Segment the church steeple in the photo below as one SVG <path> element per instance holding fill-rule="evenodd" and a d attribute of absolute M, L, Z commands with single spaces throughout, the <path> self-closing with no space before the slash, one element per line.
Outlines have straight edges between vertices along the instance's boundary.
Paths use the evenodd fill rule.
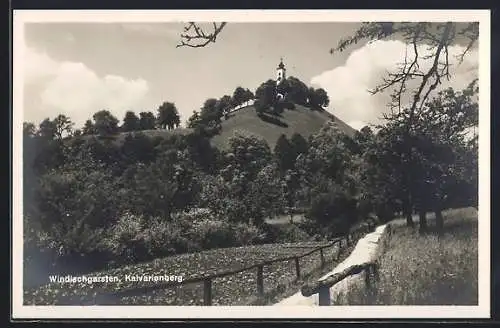
<path fill-rule="evenodd" d="M 286 79 L 286 69 L 284 64 L 283 63 L 283 58 L 280 58 L 280 62 L 277 68 L 277 84 L 279 84 L 284 80 Z"/>
<path fill-rule="evenodd" d="M 280 58 L 280 62 L 278 66 L 278 69 L 284 69 L 285 68 L 283 62 L 283 58 Z"/>

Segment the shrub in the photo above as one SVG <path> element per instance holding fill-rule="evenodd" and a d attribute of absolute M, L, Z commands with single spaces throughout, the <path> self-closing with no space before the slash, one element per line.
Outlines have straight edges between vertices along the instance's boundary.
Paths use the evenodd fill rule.
<path fill-rule="evenodd" d="M 195 209 L 188 212 L 177 213 L 172 222 L 179 225 L 187 239 L 192 243 L 189 248 L 190 251 L 203 250 L 215 248 L 220 248 L 246 245 L 256 243 L 261 238 L 262 233 L 255 225 L 244 223 L 235 223 L 221 220 L 216 218 L 210 210 L 206 209 Z"/>
<path fill-rule="evenodd" d="M 148 253 L 151 258 L 167 256 L 184 252 L 196 251 L 200 250 L 199 243 L 196 239 L 192 239 L 186 232 L 181 223 L 182 222 L 160 220 L 160 218 L 154 218 L 148 221 L 148 226 L 145 230 L 145 242 Z"/>
<path fill-rule="evenodd" d="M 190 237 L 195 240 L 199 240 L 200 248 L 202 249 L 206 249 L 228 247 L 233 246 L 234 242 L 234 239 L 231 233 L 230 227 L 229 223 L 217 220 L 209 219 L 207 220 L 199 221 L 193 224 L 193 225 L 189 232 Z"/>
<path fill-rule="evenodd" d="M 237 223 L 232 226 L 231 230 L 236 246 L 249 245 L 257 243 L 264 239 L 264 233 L 259 228 L 252 224 L 242 223 Z"/>
<path fill-rule="evenodd" d="M 30 286 L 45 283 L 44 273 L 52 269 L 56 261 L 58 254 L 59 244 L 52 239 L 49 234 L 45 232 L 41 229 L 39 224 L 36 224 L 30 216 L 24 216 L 23 253 L 24 259 L 23 263 L 24 281 L 24 285 Z"/>
<path fill-rule="evenodd" d="M 141 260 L 147 257 L 147 250 L 144 231 L 144 217 L 126 213 L 120 217 L 116 224 L 109 229 L 108 234 L 103 243 L 106 250 L 107 250 L 117 259 L 116 262 L 133 263 Z"/>
<path fill-rule="evenodd" d="M 348 232 L 350 227 L 357 221 L 356 201 L 340 189 L 334 189 L 327 192 L 321 192 L 316 194 L 312 197 L 311 206 L 305 216 L 311 223 L 308 227 L 311 228 L 311 232 L 315 232 L 332 237 L 343 235 Z"/>
<path fill-rule="evenodd" d="M 289 243 L 305 241 L 310 241 L 313 237 L 300 225 L 292 224 L 272 225 L 268 224 L 264 226 L 265 232 L 265 243 Z"/>
<path fill-rule="evenodd" d="M 40 223 L 32 218 L 25 216 L 24 221 L 24 239 L 23 258 L 24 283 L 26 287 L 34 286 L 47 283 L 49 274 L 66 274 L 74 272 L 86 272 L 104 268 L 109 261 L 110 255 L 107 251 L 104 243 L 105 237 L 105 231 L 101 229 L 92 228 L 80 220 L 72 224 L 54 224 L 51 231 L 45 231 L 41 228 Z"/>

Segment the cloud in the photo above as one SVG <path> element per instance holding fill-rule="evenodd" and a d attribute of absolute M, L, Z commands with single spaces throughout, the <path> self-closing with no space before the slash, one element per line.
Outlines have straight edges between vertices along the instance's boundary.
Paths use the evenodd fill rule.
<path fill-rule="evenodd" d="M 142 36 L 163 37 L 179 39 L 182 32 L 183 25 L 179 23 L 171 23 L 167 24 L 163 23 L 125 23 L 119 25 L 123 30 L 127 32 L 141 34 Z"/>
<path fill-rule="evenodd" d="M 322 87 L 327 91 L 330 98 L 329 110 L 355 128 L 359 128 L 368 123 L 381 123 L 382 113 L 388 113 L 387 105 L 390 100 L 389 92 L 373 95 L 368 92 L 380 83 L 382 78 L 386 76 L 387 71 L 394 72 L 405 58 L 406 45 L 400 41 L 382 41 L 378 40 L 367 44 L 363 47 L 352 52 L 346 61 L 344 65 L 324 72 L 312 78 L 310 83 Z M 478 54 L 477 49 L 473 49 L 465 58 L 464 62 L 459 66 L 455 56 L 465 49 L 460 46 L 451 46 L 449 50 L 452 77 L 450 81 L 444 81 L 441 88 L 451 86 L 458 89 L 466 87 L 478 74 Z M 425 60 L 420 66 L 423 71 L 431 66 L 430 60 Z M 427 46 L 421 45 L 419 51 L 422 56 L 428 53 Z M 416 87 L 419 81 L 415 80 L 407 86 L 409 90 Z M 408 47 L 408 56 L 412 55 L 412 50 Z"/>
<path fill-rule="evenodd" d="M 24 60 L 24 82 L 29 85 L 34 84 L 41 83 L 45 80 L 54 76 L 55 75 L 59 65 L 59 63 L 55 61 L 46 54 L 42 52 L 35 51 L 31 48 L 26 48 Z"/>
<path fill-rule="evenodd" d="M 118 119 L 122 119 L 126 111 L 136 108 L 144 103 L 149 87 L 147 81 L 140 79 L 130 79 L 115 75 L 106 75 L 102 77 L 82 63 L 76 62 L 58 61 L 41 52 L 31 48 L 26 48 L 24 80 L 25 78 L 25 121 L 31 121 L 37 123 L 47 117 L 52 118 L 59 114 L 64 114 L 70 117 L 79 127 L 96 112 L 102 109 L 109 109 Z"/>

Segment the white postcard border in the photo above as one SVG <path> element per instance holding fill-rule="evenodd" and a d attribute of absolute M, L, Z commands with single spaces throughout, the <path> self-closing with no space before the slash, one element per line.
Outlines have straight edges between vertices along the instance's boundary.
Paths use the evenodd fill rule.
<path fill-rule="evenodd" d="M 90 319 L 107 318 L 139 319 L 148 318 L 160 319 L 231 318 L 280 318 L 284 319 L 303 318 L 350 318 L 354 319 L 379 318 L 393 319 L 402 318 L 490 318 L 490 119 L 490 10 L 281 10 L 154 10 L 15 10 L 13 16 L 13 109 L 13 209 L 12 226 L 13 230 L 12 297 L 12 317 L 17 319 L 44 318 L 86 318 Z M 22 285 L 23 231 L 22 208 L 22 133 L 23 111 L 23 76 L 24 24 L 28 22 L 160 22 L 213 21 L 242 22 L 351 22 L 374 21 L 445 21 L 451 18 L 456 22 L 480 21 L 479 50 L 479 83 L 480 87 L 479 102 L 479 206 L 478 235 L 479 245 L 478 306 L 346 306 L 314 307 L 294 306 L 290 307 L 258 306 L 215 306 L 211 307 L 195 306 L 23 306 L 22 301 L 23 296 Z"/>

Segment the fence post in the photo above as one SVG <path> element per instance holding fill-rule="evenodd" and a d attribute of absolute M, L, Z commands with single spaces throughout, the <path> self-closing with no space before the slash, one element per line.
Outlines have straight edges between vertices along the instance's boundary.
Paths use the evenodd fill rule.
<path fill-rule="evenodd" d="M 388 247 L 389 245 L 389 240 L 392 232 L 391 230 L 391 226 L 388 224 L 386 228 L 386 230 L 383 236 L 384 240 L 384 249 Z"/>
<path fill-rule="evenodd" d="M 366 267 L 364 271 L 365 271 L 365 282 L 367 290 L 370 290 L 371 288 L 371 276 L 370 278 L 371 265 L 370 265 Z"/>
<path fill-rule="evenodd" d="M 258 295 L 261 296 L 264 294 L 263 275 L 263 266 L 261 265 L 260 264 L 257 268 L 257 287 Z"/>
<path fill-rule="evenodd" d="M 375 263 L 370 264 L 365 271 L 365 278 L 367 294 L 372 298 L 375 294 L 376 289 L 375 291 L 376 285 L 374 284 L 378 281 L 378 277 L 377 264 Z"/>
<path fill-rule="evenodd" d="M 379 273 L 378 262 L 376 261 L 373 265 L 372 269 L 373 271 L 373 275 L 374 281 L 378 282 L 379 280 Z"/>
<path fill-rule="evenodd" d="M 212 304 L 212 282 L 210 278 L 206 278 L 204 281 L 204 305 L 209 306 L 213 305 Z"/>
<path fill-rule="evenodd" d="M 321 266 L 322 270 L 325 266 L 325 260 L 323 250 L 324 249 L 320 249 L 320 254 Z"/>
<path fill-rule="evenodd" d="M 299 257 L 295 257 L 295 263 L 296 271 L 297 279 L 301 278 L 300 277 L 300 268 Z"/>
<path fill-rule="evenodd" d="M 329 306 L 330 304 L 330 287 L 329 287 L 325 285 L 321 285 L 320 289 L 319 290 L 319 305 L 322 306 Z"/>

